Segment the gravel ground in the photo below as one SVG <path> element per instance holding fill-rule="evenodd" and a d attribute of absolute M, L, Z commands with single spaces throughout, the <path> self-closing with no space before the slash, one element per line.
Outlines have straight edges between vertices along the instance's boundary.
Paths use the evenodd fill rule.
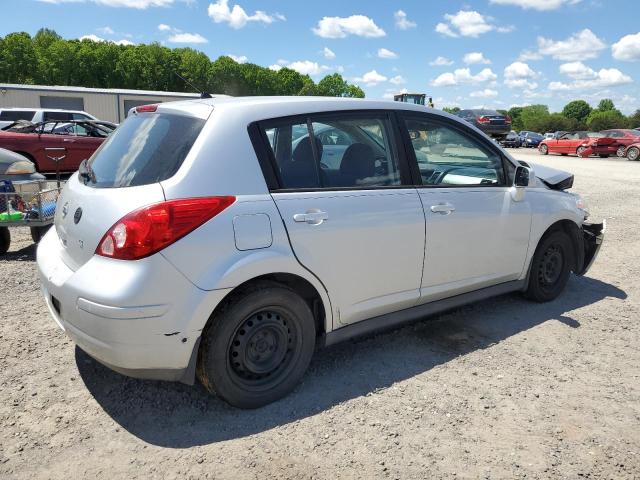
<path fill-rule="evenodd" d="M 286 399 L 256 411 L 239 411 L 206 394 L 202 387 L 130 379 L 109 371 L 75 348 L 50 319 L 40 295 L 28 230 L 15 230 L 12 250 L 0 259 L 2 320 L 0 324 L 0 478 L 236 478 L 535 478 L 640 478 L 640 319 L 639 252 L 640 162 L 538 156 L 537 151 L 514 150 L 520 158 L 576 172 L 575 190 L 589 201 L 594 216 L 608 219 L 607 237 L 598 259 L 586 278 L 571 278 L 566 292 L 555 302 L 541 305 L 528 302 L 513 294 L 473 305 L 397 331 L 337 346 L 317 353 L 303 383 Z"/>

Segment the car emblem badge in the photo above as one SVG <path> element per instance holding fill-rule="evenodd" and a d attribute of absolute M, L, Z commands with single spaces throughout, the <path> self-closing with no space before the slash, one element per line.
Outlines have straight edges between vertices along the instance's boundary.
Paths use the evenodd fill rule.
<path fill-rule="evenodd" d="M 62 210 L 62 217 L 63 219 L 66 218 L 68 211 L 68 202 L 66 202 L 63 207 Z"/>
<path fill-rule="evenodd" d="M 74 223 L 77 224 L 78 224 L 82 216 L 82 208 L 78 207 L 75 212 L 74 215 Z M 63 213 L 64 215 L 64 212 Z"/>

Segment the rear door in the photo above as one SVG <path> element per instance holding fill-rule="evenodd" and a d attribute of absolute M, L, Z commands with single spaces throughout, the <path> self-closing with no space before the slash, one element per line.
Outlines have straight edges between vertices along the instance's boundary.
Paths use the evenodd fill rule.
<path fill-rule="evenodd" d="M 528 247 L 531 218 L 531 209 L 527 198 L 521 201 L 514 200 L 510 191 L 512 170 L 495 146 L 464 126 L 426 114 L 403 114 L 403 129 L 408 152 L 414 156 L 419 194 L 425 211 L 426 225 L 425 263 L 421 288 L 421 302 L 428 302 L 496 284 L 518 279 L 522 273 Z"/>
<path fill-rule="evenodd" d="M 411 186 L 406 162 L 399 149 L 398 138 L 391 114 L 384 112 L 365 112 L 361 113 L 333 113 L 262 122 L 260 126 L 265 141 L 269 141 L 268 155 L 277 177 L 277 184 L 271 191 L 286 227 L 294 252 L 301 264 L 315 274 L 328 290 L 338 327 L 414 305 L 418 301 L 424 251 L 424 214 L 416 189 Z M 324 155 L 325 147 L 331 155 Z"/>

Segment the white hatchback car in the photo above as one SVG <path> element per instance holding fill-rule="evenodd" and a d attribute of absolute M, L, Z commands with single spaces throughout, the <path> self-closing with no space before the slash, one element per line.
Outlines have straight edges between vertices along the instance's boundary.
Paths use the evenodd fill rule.
<path fill-rule="evenodd" d="M 193 382 L 196 374 L 205 387 L 237 407 L 258 407 L 282 397 L 299 382 L 316 348 L 416 319 L 475 300 L 520 290 L 536 301 L 550 301 L 562 292 L 571 273 L 584 274 L 596 256 L 604 234 L 604 224 L 586 222 L 587 213 L 580 197 L 566 192 L 574 178 L 568 173 L 522 165 L 477 129 L 451 115 L 404 103 L 322 98 L 251 98 L 195 100 L 138 107 L 68 182 L 60 197 L 54 226 L 38 246 L 37 259 L 45 300 L 56 323 L 88 354 L 118 372 L 136 377 Z"/>

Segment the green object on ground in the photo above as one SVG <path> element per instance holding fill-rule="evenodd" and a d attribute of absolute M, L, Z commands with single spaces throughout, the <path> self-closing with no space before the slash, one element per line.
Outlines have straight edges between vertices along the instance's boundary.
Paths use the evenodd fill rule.
<path fill-rule="evenodd" d="M 15 221 L 22 220 L 23 218 L 23 213 L 19 212 L 8 213 L 7 211 L 0 213 L 0 221 Z"/>

